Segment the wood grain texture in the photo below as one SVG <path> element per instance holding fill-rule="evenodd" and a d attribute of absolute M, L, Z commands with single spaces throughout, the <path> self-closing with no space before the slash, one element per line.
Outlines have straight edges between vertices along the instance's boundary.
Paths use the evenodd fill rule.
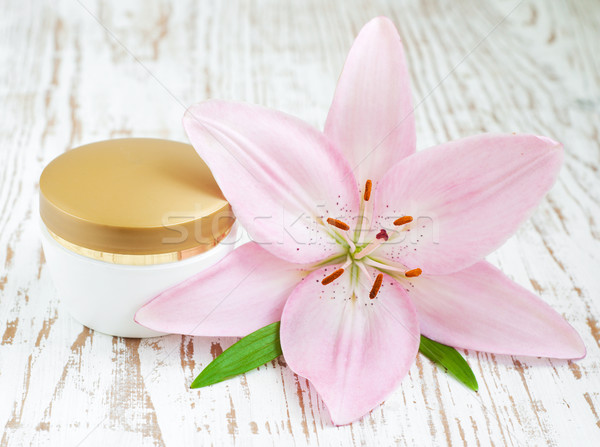
<path fill-rule="evenodd" d="M 475 0 L 445 1 L 195 1 L 9 1 L 3 3 L 0 18 L 0 406 L 1 445 L 334 445 L 592 445 L 600 443 L 600 65 L 597 46 L 600 39 L 600 6 L 596 0 L 479 2 Z M 549 135 L 566 144 L 566 162 L 557 184 L 529 221 L 489 259 L 517 282 L 542 296 L 581 333 L 589 356 L 578 363 L 467 352 L 467 357 L 480 381 L 480 392 L 473 394 L 420 356 L 399 389 L 382 405 L 355 425 L 333 427 L 321 400 L 305 379 L 295 376 L 281 359 L 240 377 L 199 391 L 187 389 L 196 374 L 235 339 L 174 336 L 142 340 L 112 338 L 86 329 L 66 315 L 48 274 L 38 238 L 37 199 L 39 174 L 48 161 L 73 146 L 111 137 L 148 136 L 187 141 L 180 122 L 185 106 L 210 97 L 244 100 L 288 111 L 321 128 L 345 57 L 356 33 L 367 20 L 382 13 L 394 20 L 406 45 L 414 91 L 419 148 L 484 131 L 521 131 Z"/>

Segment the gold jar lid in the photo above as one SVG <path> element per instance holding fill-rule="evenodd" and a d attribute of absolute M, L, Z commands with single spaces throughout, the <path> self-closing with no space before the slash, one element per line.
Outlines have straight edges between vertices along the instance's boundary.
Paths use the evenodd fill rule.
<path fill-rule="evenodd" d="M 91 257 L 126 264 L 146 264 L 175 260 L 210 249 L 228 234 L 234 222 L 230 206 L 223 196 L 210 171 L 191 145 L 159 139 L 129 138 L 97 142 L 73 149 L 54 159 L 43 171 L 40 180 L 40 215 L 52 236 L 66 247 Z M 156 260 L 148 262 L 148 255 L 154 255 Z M 142 257 L 140 262 L 134 262 L 137 256 Z"/>

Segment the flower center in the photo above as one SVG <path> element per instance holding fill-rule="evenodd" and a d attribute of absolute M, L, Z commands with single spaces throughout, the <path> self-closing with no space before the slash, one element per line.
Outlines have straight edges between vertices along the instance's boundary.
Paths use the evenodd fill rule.
<path fill-rule="evenodd" d="M 390 237 L 385 229 L 381 229 L 370 242 L 363 242 L 363 233 L 368 232 L 369 216 L 372 212 L 369 202 L 372 189 L 372 180 L 367 180 L 365 185 L 358 222 L 358 229 L 353 235 L 349 234 L 350 225 L 338 219 L 327 218 L 327 223 L 336 229 L 336 233 L 342 238 L 348 249 L 348 255 L 345 263 L 340 267 L 321 281 L 323 285 L 330 284 L 342 276 L 347 268 L 354 265 L 368 277 L 370 276 L 366 268 L 368 266 L 385 272 L 403 276 L 405 278 L 414 278 L 422 274 L 421 268 L 410 269 L 393 263 L 381 262 L 370 257 L 380 246 L 388 241 Z M 376 298 L 383 281 L 383 274 L 379 272 L 368 295 L 370 299 Z M 392 223 L 397 227 L 401 227 L 414 221 L 412 216 L 401 216 Z"/>

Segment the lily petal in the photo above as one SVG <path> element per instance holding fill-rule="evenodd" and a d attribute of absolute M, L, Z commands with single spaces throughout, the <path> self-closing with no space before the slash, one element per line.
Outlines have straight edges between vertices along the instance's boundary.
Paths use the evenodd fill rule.
<path fill-rule="evenodd" d="M 366 24 L 357 37 L 350 51 L 338 84 L 325 126 L 325 133 L 331 140 L 348 158 L 360 185 L 364 185 L 367 179 L 379 180 L 392 165 L 415 152 L 415 126 L 410 87 L 410 79 L 400 38 L 393 23 L 385 17 L 378 17 Z"/>
<path fill-rule="evenodd" d="M 253 240 L 275 255 L 287 260 L 300 263 L 318 261 L 341 252 L 341 247 L 327 234 L 328 228 L 318 222 L 330 217 L 345 220 L 355 216 L 359 208 L 359 195 L 355 179 L 346 160 L 327 140 L 324 135 L 299 119 L 273 110 L 247 104 L 212 100 L 190 107 L 184 117 L 184 126 L 194 147 L 211 169 L 216 180 L 236 215 Z"/>
<path fill-rule="evenodd" d="M 281 345 L 287 363 L 294 372 L 310 380 L 328 407 L 333 422 L 337 425 L 346 424 L 358 419 L 382 402 L 396 387 L 409 369 L 417 354 L 419 343 L 419 330 L 415 310 L 405 291 L 397 282 L 386 275 L 377 297 L 369 300 L 369 290 L 361 288 L 354 298 L 350 274 L 345 273 L 333 283 L 325 286 L 320 283 L 322 279 L 337 268 L 332 266 L 315 271 L 304 279 L 292 293 L 284 309 L 281 325 Z"/>
<path fill-rule="evenodd" d="M 577 359 L 585 356 L 586 351 L 580 336 L 561 316 L 542 300 L 508 278 L 497 268 L 484 261 L 456 273 L 438 276 L 423 275 L 413 280 L 414 287 L 409 288 L 409 294 L 417 307 L 421 330 L 424 335 L 446 345 L 467 349 L 503 354 L 548 357 L 552 358 Z"/>
<path fill-rule="evenodd" d="M 427 274 L 445 274 L 464 269 L 482 259 L 505 241 L 530 214 L 554 183 L 563 159 L 562 145 L 548 138 L 529 135 L 499 135 L 487 134 L 455 141 L 422 151 L 400 162 L 388 172 L 375 191 L 374 231 L 380 228 L 394 229 L 393 221 L 400 216 L 413 216 L 414 221 L 399 228 L 407 231 L 396 235 L 380 248 L 376 255 L 402 264 L 410 268 L 420 268 Z"/>
<path fill-rule="evenodd" d="M 274 256 L 257 244 L 250 242 L 239 247 L 214 266 L 165 291 L 144 305 L 135 315 L 135 321 L 142 325 L 160 332 L 208 336 L 243 336 L 280 319 L 285 302 L 293 289 L 305 274 L 298 265 L 286 262 Z"/>

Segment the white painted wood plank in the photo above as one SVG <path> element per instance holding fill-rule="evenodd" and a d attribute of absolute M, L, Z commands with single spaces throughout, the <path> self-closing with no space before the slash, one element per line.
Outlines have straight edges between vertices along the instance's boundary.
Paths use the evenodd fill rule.
<path fill-rule="evenodd" d="M 594 0 L 557 2 L 507 0 L 485 3 L 465 0 L 452 2 L 386 1 L 279 2 L 275 1 L 100 2 L 101 1 L 7 2 L 0 20 L 0 394 L 0 445 L 103 445 L 107 444 L 158 445 L 220 444 L 231 445 L 444 445 L 580 445 L 600 441 L 600 220 L 600 119 L 600 64 L 595 47 L 600 37 L 600 9 Z M 539 294 L 575 326 L 588 346 L 588 358 L 576 363 L 468 352 L 468 358 L 480 381 L 481 390 L 474 395 L 420 357 L 396 393 L 361 421 L 346 427 L 332 427 L 327 412 L 313 388 L 277 360 L 239 378 L 194 392 L 187 385 L 211 359 L 235 340 L 172 336 L 142 341 L 118 339 L 87 331 L 64 312 L 47 272 L 37 235 L 37 181 L 44 165 L 67 148 L 95 140 L 124 136 L 152 136 L 186 141 L 180 121 L 185 106 L 210 97 L 250 101 L 290 112 L 319 127 L 323 124 L 341 67 L 354 36 L 365 22 L 380 13 L 393 18 L 405 43 L 414 89 L 419 148 L 484 131 L 524 131 L 550 135 L 566 144 L 566 163 L 557 184 L 535 214 L 490 260 L 522 285 Z"/>

